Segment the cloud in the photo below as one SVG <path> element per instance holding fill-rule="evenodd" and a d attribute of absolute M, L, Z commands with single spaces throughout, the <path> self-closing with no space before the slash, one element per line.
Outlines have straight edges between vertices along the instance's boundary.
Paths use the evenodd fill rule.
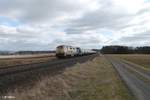
<path fill-rule="evenodd" d="M 134 20 L 137 15 L 135 14 L 138 13 L 141 9 L 142 11 L 143 0 L 133 0 L 127 1 L 129 0 L 124 1 L 120 0 L 110 0 L 104 1 L 100 0 L 99 3 L 101 4 L 100 8 L 94 11 L 85 13 L 83 16 L 77 19 L 71 21 L 70 24 L 71 27 L 67 28 L 66 31 L 68 33 L 79 33 L 79 34 L 86 29 L 87 30 L 94 30 L 104 28 L 114 30 L 119 30 L 127 26 L 128 26 L 130 21 Z"/>
<path fill-rule="evenodd" d="M 99 48 L 104 45 L 111 44 L 140 45 L 149 45 L 149 41 L 150 21 L 149 17 L 150 15 L 150 3 L 143 0 L 99 0 L 75 0 L 77 1 L 71 0 L 0 0 L 0 49 L 17 50 L 47 50 L 54 49 L 58 45 L 65 44 L 69 45 L 80 46 L 84 48 Z M 127 42 L 132 41 L 134 42 Z"/>
<path fill-rule="evenodd" d="M 78 14 L 83 12 L 87 10 L 94 9 L 94 5 L 96 4 L 93 0 L 93 3 L 88 3 L 92 1 L 91 0 L 87 0 L 79 1 L 81 0 L 76 0 L 76 2 L 73 1 L 75 0 L 64 0 L 66 1 L 60 0 L 12 0 L 14 1 L 6 0 L 1 0 L 0 3 L 0 10 L 1 14 L 5 14 L 13 18 L 19 19 L 21 21 L 29 23 L 34 22 L 41 22 L 51 20 L 51 21 L 63 16 L 77 16 Z"/>
<path fill-rule="evenodd" d="M 150 36 L 150 30 L 148 31 L 146 31 L 141 33 L 137 33 L 131 36 L 128 36 L 122 37 L 116 41 L 113 41 L 114 44 L 116 44 L 116 43 L 121 41 L 121 44 L 124 45 L 137 46 L 150 46 L 150 40 L 149 42 Z"/>

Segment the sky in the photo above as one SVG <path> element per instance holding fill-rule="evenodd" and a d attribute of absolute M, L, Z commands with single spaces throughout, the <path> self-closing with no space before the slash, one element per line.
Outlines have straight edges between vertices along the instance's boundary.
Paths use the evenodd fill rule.
<path fill-rule="evenodd" d="M 100 48 L 106 45 L 115 45 L 138 46 L 150 46 L 150 0 L 0 0 L 0 50 L 8 50 L 12 51 L 23 50 L 53 50 L 59 45 L 69 45 L 76 46 L 89 49 L 96 48 Z"/>

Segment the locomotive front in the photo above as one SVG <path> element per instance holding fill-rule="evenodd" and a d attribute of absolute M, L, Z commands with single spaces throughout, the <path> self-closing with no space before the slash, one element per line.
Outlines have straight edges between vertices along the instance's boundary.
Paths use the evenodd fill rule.
<path fill-rule="evenodd" d="M 65 53 L 64 48 L 63 46 L 60 46 L 56 47 L 56 56 L 59 57 L 64 57 Z"/>

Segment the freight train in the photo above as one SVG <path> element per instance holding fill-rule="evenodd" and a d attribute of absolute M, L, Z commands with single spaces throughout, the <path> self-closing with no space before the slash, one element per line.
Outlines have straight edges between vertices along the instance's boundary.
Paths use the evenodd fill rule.
<path fill-rule="evenodd" d="M 94 54 L 97 52 L 90 49 L 81 49 L 80 47 L 76 47 L 65 45 L 59 45 L 61 46 L 57 46 L 56 49 L 56 57 L 60 58 L 67 57 L 81 56 L 85 55 Z"/>

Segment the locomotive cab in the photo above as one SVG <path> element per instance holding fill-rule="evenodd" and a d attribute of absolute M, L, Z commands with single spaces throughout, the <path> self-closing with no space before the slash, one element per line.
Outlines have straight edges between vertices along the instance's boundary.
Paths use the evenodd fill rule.
<path fill-rule="evenodd" d="M 59 57 L 64 57 L 65 55 L 65 53 L 64 46 L 58 46 L 56 49 L 56 56 Z"/>

